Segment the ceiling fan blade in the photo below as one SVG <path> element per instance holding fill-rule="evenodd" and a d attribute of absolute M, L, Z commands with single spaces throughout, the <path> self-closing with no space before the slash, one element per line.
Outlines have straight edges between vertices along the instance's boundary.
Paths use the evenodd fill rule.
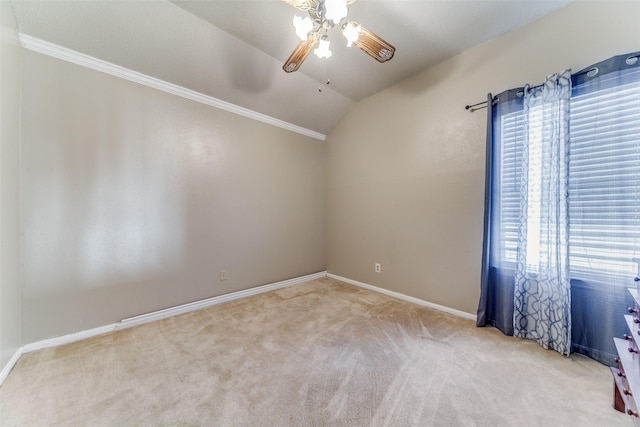
<path fill-rule="evenodd" d="M 363 27 L 361 27 L 358 39 L 353 42 L 357 47 L 370 56 L 380 62 L 383 63 L 393 58 L 395 51 L 395 47 L 391 45 L 383 39 L 374 33 Z M 359 24 L 353 21 L 348 24 L 356 26 Z"/>
<path fill-rule="evenodd" d="M 320 0 L 281 0 L 284 2 L 300 10 L 304 11 L 308 11 L 311 9 L 317 9 L 320 2 Z M 357 0 L 347 0 L 347 5 L 350 5 Z"/>
<path fill-rule="evenodd" d="M 281 0 L 284 2 L 298 9 L 303 11 L 307 11 L 313 7 L 319 1 L 315 0 Z"/>
<path fill-rule="evenodd" d="M 320 36 L 318 32 L 309 33 L 307 41 L 301 41 L 292 53 L 283 66 L 283 70 L 288 73 L 294 72 L 298 70 L 309 54 L 318 43 Z"/>

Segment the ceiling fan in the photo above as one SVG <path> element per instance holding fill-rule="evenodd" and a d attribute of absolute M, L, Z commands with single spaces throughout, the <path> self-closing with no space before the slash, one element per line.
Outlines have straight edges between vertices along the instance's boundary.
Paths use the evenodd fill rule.
<path fill-rule="evenodd" d="M 327 58 L 331 56 L 329 45 L 328 31 L 337 26 L 341 29 L 343 35 L 347 41 L 347 46 L 354 44 L 364 52 L 381 63 L 388 61 L 393 58 L 396 49 L 383 39 L 356 22 L 346 20 L 348 8 L 355 0 L 282 0 L 288 4 L 300 10 L 308 13 L 309 17 L 294 16 L 293 23 L 297 34 L 301 41 L 292 53 L 283 66 L 283 70 L 288 73 L 294 72 L 298 70 L 311 51 L 315 48 L 314 53 L 321 58 Z"/>

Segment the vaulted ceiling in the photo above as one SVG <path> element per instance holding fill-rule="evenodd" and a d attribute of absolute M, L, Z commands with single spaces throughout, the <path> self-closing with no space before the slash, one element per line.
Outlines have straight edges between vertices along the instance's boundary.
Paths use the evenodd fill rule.
<path fill-rule="evenodd" d="M 348 18 L 359 22 L 395 46 L 396 54 L 391 61 L 380 64 L 354 47 L 348 48 L 337 28 L 330 32 L 333 57 L 322 60 L 310 55 L 299 71 L 289 74 L 283 72 L 282 65 L 299 41 L 292 26 L 292 17 L 303 13 L 278 0 L 247 1 L 241 0 L 211 1 L 20 1 L 12 1 L 20 32 L 243 107 L 326 135 L 354 103 L 476 45 L 521 26 L 566 5 L 569 1 L 519 0 L 449 1 L 359 0 L 350 6 Z"/>

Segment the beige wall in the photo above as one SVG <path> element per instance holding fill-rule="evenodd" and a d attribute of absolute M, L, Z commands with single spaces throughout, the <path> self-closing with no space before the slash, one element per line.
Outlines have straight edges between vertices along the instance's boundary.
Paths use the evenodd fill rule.
<path fill-rule="evenodd" d="M 539 83 L 545 75 L 569 67 L 577 69 L 610 56 L 637 49 L 639 3 L 579 2 L 514 32 L 479 46 L 359 103 L 329 136 L 327 144 L 29 51 L 23 51 L 21 181 L 22 213 L 11 200 L 18 201 L 19 95 L 5 91 L 5 79 L 20 79 L 14 23 L 6 20 L 7 2 L 2 2 L 2 85 L 2 324 L 0 340 L 3 364 L 18 345 L 111 323 L 126 317 L 313 272 L 329 268 L 330 272 L 471 313 L 475 312 L 478 297 L 484 184 L 485 113 L 467 113 L 463 105 L 485 99 L 486 91 L 497 92 L 528 82 Z M 22 323 L 20 313 L 18 214 L 22 221 Z M 218 273 L 226 269 L 229 280 L 219 282 Z M 374 262 L 382 263 L 382 274 L 373 273 Z M 17 59 L 7 66 L 5 56 Z"/>
<path fill-rule="evenodd" d="M 20 276 L 20 255 L 19 242 L 20 236 L 19 195 L 20 101 L 20 73 L 21 51 L 18 40 L 17 25 L 9 2 L 0 1 L 0 159 L 0 368 L 1 370 L 21 345 L 21 299 Z"/>
<path fill-rule="evenodd" d="M 640 38 L 640 2 L 576 2 L 561 10 L 508 34 L 483 44 L 361 102 L 341 122 L 328 137 L 326 207 L 326 247 L 328 272 L 471 313 L 476 312 L 479 290 L 483 214 L 486 113 L 482 110 L 472 114 L 464 110 L 465 105 L 485 100 L 487 92 L 497 93 L 527 83 L 540 83 L 546 75 L 568 68 L 579 69 L 612 56 L 638 50 Z M 382 263 L 382 274 L 373 273 L 375 262 Z"/>
<path fill-rule="evenodd" d="M 40 54 L 24 51 L 22 127 L 23 321 L 23 340 L 29 342 L 112 323 L 127 317 L 235 291 L 324 270 L 323 228 L 324 224 L 325 145 L 319 141 Z M 219 270 L 227 271 L 228 280 L 219 281 Z"/>

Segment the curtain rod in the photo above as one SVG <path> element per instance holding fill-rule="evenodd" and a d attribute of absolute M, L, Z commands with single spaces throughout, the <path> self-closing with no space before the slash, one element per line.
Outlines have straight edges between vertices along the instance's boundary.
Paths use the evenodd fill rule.
<path fill-rule="evenodd" d="M 474 104 L 464 106 L 467 111 L 468 109 L 470 113 L 481 109 L 487 108 L 487 101 L 484 101 Z M 532 86 L 528 85 L 521 88 L 511 89 L 514 90 L 518 90 L 517 96 L 521 98 L 524 94 L 525 89 L 530 91 L 536 89 L 543 87 L 544 83 L 538 85 Z M 498 98 L 494 97 L 494 102 Z"/>
<path fill-rule="evenodd" d="M 465 109 L 470 111 L 468 112 L 473 112 L 482 109 L 487 108 L 487 101 L 483 101 L 475 104 L 470 105 L 466 105 L 465 108 Z"/>

